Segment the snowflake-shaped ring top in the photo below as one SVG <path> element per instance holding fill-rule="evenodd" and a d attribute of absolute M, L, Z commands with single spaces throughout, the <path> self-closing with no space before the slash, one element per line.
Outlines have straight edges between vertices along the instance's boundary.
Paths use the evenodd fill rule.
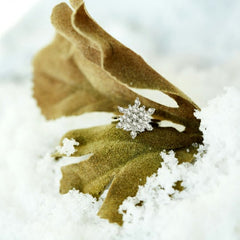
<path fill-rule="evenodd" d="M 119 112 L 124 114 L 123 115 L 118 117 L 119 122 L 117 123 L 116 128 L 120 128 L 126 131 L 131 131 L 130 134 L 133 139 L 137 136 L 138 133 L 143 132 L 146 130 L 150 131 L 154 130 L 150 123 L 151 121 L 151 115 L 155 112 L 155 108 L 150 108 L 146 111 L 145 106 L 140 106 L 141 104 L 139 98 L 136 98 L 135 103 L 134 105 L 128 105 L 128 108 L 118 107 Z"/>

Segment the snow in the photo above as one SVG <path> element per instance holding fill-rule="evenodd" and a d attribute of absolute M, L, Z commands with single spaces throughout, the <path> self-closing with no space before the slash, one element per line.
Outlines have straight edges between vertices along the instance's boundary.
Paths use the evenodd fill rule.
<path fill-rule="evenodd" d="M 201 118 L 202 122 L 201 128 L 204 133 L 204 145 L 200 147 L 195 164 L 188 163 L 177 165 L 177 160 L 172 151 L 168 154 L 163 152 L 161 154 L 164 160 L 164 164 L 158 171 L 158 173 L 149 178 L 145 186 L 140 188 L 136 197 L 129 198 L 121 205 L 120 210 L 128 210 L 124 213 L 125 227 L 128 231 L 127 236 L 123 239 L 189 239 L 239 239 L 240 233 L 240 211 L 239 207 L 240 201 L 239 187 L 240 155 L 239 150 L 240 133 L 237 131 L 240 119 L 240 91 L 233 88 L 227 90 L 225 94 L 211 101 L 208 107 L 205 108 L 196 115 Z M 181 192 L 174 190 L 171 186 L 177 181 L 182 181 L 182 185 L 186 188 Z M 134 206 L 141 201 L 143 207 Z M 140 230 L 143 226 L 145 230 Z M 136 229 L 142 233 L 137 233 Z"/>
<path fill-rule="evenodd" d="M 184 0 L 158 1 L 150 0 L 148 5 L 136 4 L 136 0 L 128 1 L 128 8 L 124 4 L 114 7 L 115 1 L 108 1 L 108 8 L 103 4 L 99 4 L 93 0 L 86 1 L 90 13 L 112 34 L 139 53 L 164 76 L 193 98 L 202 108 L 202 112 L 196 112 L 196 116 L 201 119 L 201 129 L 204 134 L 204 143 L 200 148 L 195 164 L 184 164 L 178 165 L 173 152 L 159 152 L 164 159 L 163 167 L 155 174 L 149 178 L 145 186 L 140 187 L 136 197 L 126 199 L 119 210 L 128 210 L 124 215 L 125 224 L 121 228 L 115 224 L 109 224 L 107 220 L 98 218 L 96 214 L 103 200 L 104 196 L 98 201 L 89 195 L 80 193 L 74 190 L 64 195 L 59 194 L 59 182 L 61 178 L 61 166 L 84 160 L 87 156 L 74 158 L 66 157 L 56 162 L 50 155 L 59 144 L 61 137 L 69 130 L 100 125 L 110 123 L 112 115 L 107 113 L 93 113 L 75 117 L 63 118 L 52 121 L 45 120 L 32 97 L 31 68 L 30 62 L 34 53 L 52 38 L 53 32 L 48 19 L 52 6 L 58 2 L 44 0 L 39 3 L 23 20 L 0 41 L 0 149 L 0 239 L 7 240 L 17 239 L 21 240 L 64 239 L 102 239 L 106 240 L 151 239 L 178 240 L 199 239 L 238 240 L 240 236 L 240 194 L 239 190 L 240 174 L 239 130 L 240 114 L 240 53 L 240 34 L 238 29 L 240 2 L 221 0 L 214 6 L 207 1 Z M 178 180 L 186 188 L 181 192 L 174 190 L 171 185 Z M 74 147 L 74 142 L 69 139 L 61 150 L 71 150 L 67 145 Z M 143 207 L 135 206 L 140 200 Z"/>
<path fill-rule="evenodd" d="M 74 139 L 72 139 L 64 138 L 62 143 L 64 144 L 62 146 L 58 146 L 56 147 L 56 151 L 61 154 L 65 155 L 69 157 L 70 156 L 74 153 L 76 152 L 76 150 L 74 146 L 78 146 L 80 144 Z"/>

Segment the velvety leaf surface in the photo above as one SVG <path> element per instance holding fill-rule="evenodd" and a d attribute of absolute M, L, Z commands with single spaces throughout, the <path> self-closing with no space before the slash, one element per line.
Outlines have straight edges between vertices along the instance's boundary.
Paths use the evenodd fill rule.
<path fill-rule="evenodd" d="M 72 9 L 65 3 L 61 3 L 52 10 L 51 21 L 57 32 L 56 36 L 52 43 L 40 51 L 34 59 L 34 96 L 47 119 L 53 119 L 63 116 L 79 115 L 86 112 L 99 111 L 118 113 L 117 106 L 126 107 L 138 97 L 142 104 L 149 108 L 154 108 L 153 121 L 155 125 L 153 131 L 142 133 L 133 140 L 127 132 L 117 129 L 115 123 L 108 125 L 87 129 L 75 130 L 66 134 L 63 138 L 75 139 L 79 144 L 76 148 L 76 153 L 72 156 L 79 156 L 92 153 L 88 160 L 66 166 L 62 168 L 63 177 L 61 181 L 60 193 L 65 193 L 74 188 L 84 193 L 89 193 L 96 197 L 100 196 L 106 187 L 109 186 L 109 191 L 99 212 L 99 216 L 108 219 L 112 222 L 122 223 L 122 218 L 118 211 L 118 207 L 126 197 L 135 195 L 139 185 L 146 183 L 146 178 L 156 172 L 161 165 L 162 160 L 160 156 L 160 150 L 174 150 L 180 162 L 192 161 L 195 150 L 191 143 L 202 141 L 202 136 L 199 130 L 199 121 L 193 114 L 195 110 L 199 109 L 195 103 L 182 92 L 155 71 L 138 55 L 123 45 L 107 33 L 90 17 L 85 8 L 84 3 L 80 0 L 71 0 Z M 153 101 L 134 92 L 132 88 L 158 90 L 172 98 L 177 103 L 178 107 L 169 107 Z M 164 128 L 158 126 L 157 121 L 166 120 L 183 125 L 185 129 L 183 133 L 169 127 Z M 59 158 L 63 155 L 54 153 L 55 158 Z M 181 184 L 177 183 L 175 187 L 181 189 Z M 189 148 L 189 153 L 185 150 Z"/>
<path fill-rule="evenodd" d="M 128 132 L 116 129 L 115 124 L 85 129 L 69 131 L 63 138 L 75 139 L 80 145 L 75 147 L 76 151 L 72 156 L 78 156 L 93 153 L 87 160 L 74 164 L 69 165 L 62 167 L 62 172 L 63 176 L 61 183 L 60 192 L 65 193 L 74 188 L 84 193 L 88 193 L 98 198 L 105 188 L 110 184 L 108 194 L 99 212 L 99 216 L 108 219 L 112 222 L 122 223 L 122 218 L 118 211 L 118 207 L 127 196 L 135 196 L 139 185 L 145 184 L 147 176 L 151 176 L 161 165 L 162 158 L 159 156 L 162 149 L 168 150 L 175 149 L 176 155 L 179 159 L 179 162 L 191 162 L 194 151 L 187 152 L 185 146 L 191 146 L 190 149 L 195 150 L 191 145 L 192 142 L 201 142 L 201 136 L 178 131 L 173 128 L 157 128 L 150 132 L 145 132 L 138 136 L 133 141 L 130 137 Z M 56 153 L 54 157 L 61 157 L 62 155 Z"/>

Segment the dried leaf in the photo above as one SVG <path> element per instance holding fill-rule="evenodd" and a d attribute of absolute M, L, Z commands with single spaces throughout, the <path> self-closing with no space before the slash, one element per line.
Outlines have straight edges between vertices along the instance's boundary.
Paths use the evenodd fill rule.
<path fill-rule="evenodd" d="M 199 122 L 193 115 L 194 110 L 198 109 L 197 105 L 182 92 L 170 83 L 154 70 L 138 55 L 112 37 L 101 28 L 87 13 L 83 1 L 71 1 L 74 11 L 65 3 L 61 3 L 54 8 L 51 16 L 52 22 L 57 32 L 57 36 L 52 43 L 37 54 L 34 60 L 34 95 L 45 116 L 49 119 L 54 119 L 66 115 L 77 115 L 85 112 L 98 111 L 117 112 L 117 106 L 126 106 L 134 101 L 137 96 L 146 107 L 151 107 L 156 109 L 154 118 L 162 120 L 169 120 L 176 123 L 182 124 L 192 131 L 198 131 Z M 131 88 L 135 88 L 159 90 L 175 100 L 179 107 L 175 108 L 165 106 L 150 100 L 135 93 Z"/>
<path fill-rule="evenodd" d="M 126 197 L 131 196 L 135 196 L 139 185 L 143 185 L 146 181 L 146 177 L 150 176 L 157 171 L 161 164 L 162 159 L 159 152 L 164 149 L 167 150 L 176 149 L 176 155 L 179 159 L 179 162 L 191 162 L 196 149 L 190 145 L 193 142 L 201 142 L 201 137 L 197 134 L 182 133 L 172 128 L 157 128 L 150 132 L 144 132 L 133 141 L 127 132 L 117 129 L 114 123 L 110 125 L 72 131 L 64 135 L 63 139 L 67 138 L 76 140 L 79 144 L 75 149 L 76 151 L 72 156 L 78 156 L 93 153 L 87 160 L 74 164 L 69 165 L 62 167 L 62 172 L 63 176 L 61 183 L 60 192 L 65 193 L 74 188 L 84 193 L 88 193 L 98 198 L 110 183 L 110 187 L 106 198 L 98 214 L 100 217 L 109 219 L 110 222 L 116 222 L 122 225 L 122 217 L 118 212 L 119 206 Z M 191 151 L 187 152 L 184 146 L 190 146 Z M 55 157 L 61 157 L 61 154 L 55 154 Z"/>
<path fill-rule="evenodd" d="M 77 115 L 87 112 L 98 111 L 117 112 L 117 106 L 125 107 L 139 97 L 142 104 L 149 108 L 155 108 L 154 121 L 167 120 L 186 126 L 183 133 L 169 127 L 163 128 L 156 125 L 152 132 L 145 132 L 133 140 L 126 131 L 117 129 L 114 123 L 110 125 L 72 131 L 66 134 L 63 138 L 75 139 L 79 144 L 73 157 L 90 153 L 94 153 L 88 160 L 62 167 L 63 176 L 60 189 L 61 193 L 65 193 L 74 188 L 84 193 L 89 193 L 96 197 L 100 196 L 106 187 L 110 185 L 109 191 L 99 212 L 99 216 L 108 219 L 112 222 L 122 223 L 122 217 L 118 212 L 118 207 L 126 197 L 135 195 L 139 185 L 143 185 L 146 181 L 147 176 L 151 176 L 161 165 L 160 151 L 164 149 L 169 150 L 174 150 L 180 162 L 191 161 L 196 150 L 191 144 L 195 142 L 202 142 L 202 137 L 199 128 L 199 121 L 192 115 L 198 106 L 182 92 L 170 83 L 154 70 L 138 55 L 109 35 L 92 19 L 86 11 L 84 4 L 81 0 L 71 0 L 73 10 L 64 3 L 57 5 L 53 10 L 51 19 L 57 33 L 53 42 L 37 54 L 34 60 L 34 95 L 44 115 L 49 119 L 53 119 L 63 116 Z M 178 107 L 169 107 L 155 102 L 134 92 L 132 88 L 159 90 L 176 101 Z M 176 183 L 175 188 L 181 189 L 181 183 Z M 55 154 L 55 158 L 60 158 L 62 154 Z M 185 148 L 191 149 L 188 153 Z"/>

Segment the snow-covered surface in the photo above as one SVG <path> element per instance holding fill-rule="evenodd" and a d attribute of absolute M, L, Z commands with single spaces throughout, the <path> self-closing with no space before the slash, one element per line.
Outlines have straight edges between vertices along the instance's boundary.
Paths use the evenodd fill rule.
<path fill-rule="evenodd" d="M 208 106 L 196 115 L 201 118 L 202 122 L 201 129 L 204 133 L 204 146 L 201 146 L 194 165 L 186 163 L 178 165 L 173 153 L 167 154 L 163 152 L 164 164 L 158 171 L 158 173 L 149 178 L 146 185 L 140 188 L 136 197 L 127 199 L 120 208 L 127 211 L 124 217 L 126 223 L 124 227 L 128 230 L 129 239 L 162 239 L 166 240 L 171 239 L 225 239 L 240 239 L 240 196 L 239 192 L 240 170 L 240 154 L 239 149 L 240 137 L 240 133 L 237 129 L 240 121 L 240 91 L 231 87 L 227 92 L 210 102 Z M 181 192 L 175 191 L 172 187 L 176 181 L 181 181 L 186 190 Z M 141 201 L 143 202 L 142 208 L 134 205 Z"/>
<path fill-rule="evenodd" d="M 240 114 L 240 34 L 238 29 L 240 5 L 238 0 L 229 1 L 225 0 L 218 1 L 217 5 L 211 5 L 209 1 L 181 0 L 158 1 L 152 0 L 142 5 L 136 0 L 124 0 L 116 7 L 116 1 L 107 1 L 87 0 L 88 11 L 113 35 L 142 55 L 159 72 L 189 95 L 202 107 L 202 111 L 196 114 L 202 121 L 201 127 L 204 134 L 204 144 L 201 148 L 194 165 L 185 164 L 178 165 L 172 153 L 160 153 L 164 158 L 164 164 L 157 174 L 148 179 L 147 184 L 140 188 L 136 197 L 127 199 L 119 209 L 127 209 L 124 226 L 121 228 L 95 216 L 103 200 L 97 201 L 90 196 L 73 191 L 65 195 L 59 195 L 60 167 L 73 162 L 79 162 L 87 157 L 80 157 L 73 159 L 66 157 L 59 161 L 55 161 L 49 156 L 58 145 L 61 137 L 69 130 L 104 124 L 111 121 L 111 114 L 97 113 L 86 114 L 77 117 L 61 118 L 55 121 L 46 121 L 37 107 L 35 101 L 32 97 L 31 68 L 30 62 L 34 53 L 43 45 L 50 41 L 54 33 L 49 21 L 50 10 L 58 1 L 43 0 L 13 29 L 0 41 L 0 148 L 1 152 L 0 163 L 0 239 L 7 240 L 18 239 L 22 240 L 63 239 L 112 239 L 159 239 L 200 240 L 204 239 L 233 240 L 240 240 L 240 194 L 239 190 L 240 174 L 239 130 Z M 182 180 L 185 190 L 180 193 L 174 191 L 171 186 L 176 180 Z M 143 201 L 143 207 L 134 206 L 139 201 Z"/>

